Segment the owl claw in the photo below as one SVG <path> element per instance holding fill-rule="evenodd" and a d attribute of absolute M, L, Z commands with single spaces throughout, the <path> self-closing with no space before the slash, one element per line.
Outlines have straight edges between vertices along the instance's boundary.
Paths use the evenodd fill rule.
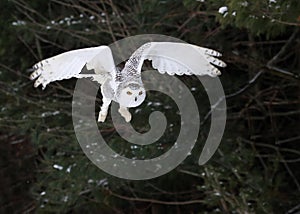
<path fill-rule="evenodd" d="M 104 122 L 106 118 L 107 114 L 106 112 L 106 114 L 101 112 L 100 111 L 98 118 L 98 122 Z"/>
<path fill-rule="evenodd" d="M 106 117 L 106 115 L 99 113 L 98 119 L 98 123 L 99 122 L 103 123 L 105 121 Z"/>
<path fill-rule="evenodd" d="M 130 112 L 129 112 L 127 108 L 121 107 L 120 106 L 119 110 L 118 110 L 121 115 L 125 120 L 126 122 L 130 122 L 132 117 Z"/>
<path fill-rule="evenodd" d="M 128 115 L 124 116 L 123 116 L 126 122 L 130 122 L 132 117 L 130 113 Z"/>

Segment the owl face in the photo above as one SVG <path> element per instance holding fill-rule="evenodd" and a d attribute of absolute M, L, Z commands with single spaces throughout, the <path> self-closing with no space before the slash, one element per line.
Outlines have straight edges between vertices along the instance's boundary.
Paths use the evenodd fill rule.
<path fill-rule="evenodd" d="M 145 100 L 146 94 L 144 87 L 140 85 L 135 83 L 130 83 L 132 84 L 129 84 L 120 90 L 118 94 L 117 100 L 121 106 L 126 107 L 136 107 L 138 106 Z"/>

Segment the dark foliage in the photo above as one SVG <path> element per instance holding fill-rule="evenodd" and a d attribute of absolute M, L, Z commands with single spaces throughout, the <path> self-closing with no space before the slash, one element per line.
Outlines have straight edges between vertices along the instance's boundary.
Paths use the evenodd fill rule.
<path fill-rule="evenodd" d="M 119 1 L 105 0 L 93 1 L 74 0 L 26 1 L 20 0 L 0 1 L 0 61 L 0 91 L 1 95 L 0 124 L 1 184 L 0 209 L 3 213 L 16 212 L 78 213 L 82 212 L 97 213 L 293 213 L 299 212 L 300 184 L 299 164 L 300 158 L 299 142 L 300 90 L 300 31 L 300 0 L 261 1 L 227 0 L 222 1 L 206 0 L 186 0 L 182 1 L 166 0 L 123 0 Z M 143 33 L 163 34 L 179 38 L 188 42 L 218 50 L 223 53 L 223 60 L 229 65 L 222 72 L 221 80 L 227 97 L 228 115 L 226 130 L 219 150 L 205 166 L 197 166 L 197 160 L 209 130 L 210 120 L 204 121 L 193 154 L 172 172 L 158 178 L 145 181 L 127 181 L 109 176 L 91 163 L 78 145 L 72 125 L 71 112 L 72 92 L 76 80 L 66 80 L 50 84 L 45 91 L 33 88 L 27 69 L 39 60 L 71 49 L 108 44 L 122 38 Z M 117 136 L 110 119 L 100 128 L 105 138 L 110 140 L 110 146 L 119 152 L 129 156 L 152 157 L 170 148 L 174 141 L 174 134 L 168 132 L 162 142 L 153 146 L 131 148 Z M 164 110 L 163 105 L 171 105 L 174 111 L 177 107 L 171 101 L 152 93 L 148 101 L 135 116 L 148 120 L 149 113 L 154 110 Z M 196 78 L 183 78 L 183 82 L 192 89 L 199 106 L 204 106 L 200 113 L 203 118 L 208 112 L 205 93 Z M 133 119 L 133 126 L 142 131 L 147 130 L 149 124 Z M 180 122 L 174 113 L 165 111 L 177 128 Z M 228 9 L 222 14 L 218 12 L 224 4 Z M 162 103 L 158 106 L 151 106 L 149 101 Z M 62 170 L 52 167 L 56 164 L 62 166 Z"/>

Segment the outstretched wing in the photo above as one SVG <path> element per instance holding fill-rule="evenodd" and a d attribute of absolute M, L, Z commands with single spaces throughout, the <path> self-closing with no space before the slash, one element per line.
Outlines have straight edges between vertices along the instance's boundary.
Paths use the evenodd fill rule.
<path fill-rule="evenodd" d="M 216 58 L 222 56 L 219 52 L 209 49 L 190 44 L 185 43 L 167 42 L 150 42 L 143 45 L 134 52 L 125 65 L 134 67 L 137 72 L 141 72 L 143 61 L 147 59 L 152 61 L 152 66 L 156 69 L 161 73 L 166 73 L 170 75 L 175 75 L 173 74 L 182 75 L 193 75 L 208 75 L 214 77 L 222 73 L 214 66 L 225 67 L 226 65 L 224 62 Z"/>
<path fill-rule="evenodd" d="M 69 51 L 47 59 L 41 61 L 37 63 L 33 66 L 34 72 L 30 75 L 30 79 L 37 79 L 34 84 L 34 87 L 38 87 L 42 83 L 43 90 L 48 83 L 58 80 L 67 79 L 74 77 L 79 78 L 92 77 L 101 84 L 103 83 L 103 79 L 107 77 L 111 72 L 115 72 L 115 67 L 113 58 L 111 50 L 108 46 L 101 46 L 97 47 L 87 48 Z M 80 73 L 86 64 L 87 69 L 94 69 L 95 73 L 100 75 L 80 74 Z"/>

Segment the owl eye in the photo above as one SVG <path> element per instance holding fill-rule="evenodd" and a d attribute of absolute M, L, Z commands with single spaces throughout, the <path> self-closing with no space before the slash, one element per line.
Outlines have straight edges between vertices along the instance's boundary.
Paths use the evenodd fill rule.
<path fill-rule="evenodd" d="M 132 95 L 132 92 L 129 91 L 125 92 L 129 95 Z"/>
<path fill-rule="evenodd" d="M 139 95 L 142 95 L 144 93 L 141 91 L 140 90 Z"/>

